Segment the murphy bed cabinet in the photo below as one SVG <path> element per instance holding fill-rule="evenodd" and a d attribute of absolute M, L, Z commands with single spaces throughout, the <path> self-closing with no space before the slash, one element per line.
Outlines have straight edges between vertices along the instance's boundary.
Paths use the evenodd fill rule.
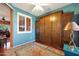
<path fill-rule="evenodd" d="M 62 34 L 65 34 L 63 28 L 64 30 L 64 26 L 62 25 L 64 25 L 64 21 L 67 23 L 65 18 L 65 20 L 62 18 L 65 17 L 66 18 L 63 13 L 62 11 L 58 11 L 60 12 L 55 12 L 46 16 L 41 17 L 40 19 L 36 21 L 36 42 L 40 42 L 39 43 L 47 45 L 58 49 L 63 50 L 64 40 L 64 36 L 63 38 L 64 35 Z M 69 20 L 72 20 L 70 17 Z M 71 14 L 70 13 L 70 15 L 71 15 Z M 69 16 L 69 15 L 68 14 L 68 16 Z M 53 19 L 53 20 L 52 21 L 52 19 Z M 66 33 L 66 35 L 67 35 L 67 34 Z"/>

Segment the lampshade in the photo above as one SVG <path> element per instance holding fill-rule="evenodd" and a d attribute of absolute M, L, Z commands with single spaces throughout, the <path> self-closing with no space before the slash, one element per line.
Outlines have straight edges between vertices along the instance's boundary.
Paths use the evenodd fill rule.
<path fill-rule="evenodd" d="M 68 22 L 65 27 L 64 30 L 72 30 L 72 23 L 70 22 Z"/>
<path fill-rule="evenodd" d="M 76 22 L 72 22 L 72 30 L 75 31 L 79 31 L 79 26 Z"/>

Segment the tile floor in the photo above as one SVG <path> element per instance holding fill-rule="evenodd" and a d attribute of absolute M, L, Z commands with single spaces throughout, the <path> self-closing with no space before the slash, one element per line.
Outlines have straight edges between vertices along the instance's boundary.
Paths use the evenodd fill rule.
<path fill-rule="evenodd" d="M 9 49 L 6 51 L 5 51 L 4 55 L 7 56 L 63 56 L 64 55 L 63 51 L 58 50 L 54 48 L 46 46 L 47 45 L 42 45 L 42 44 L 35 42 L 31 42 L 33 43 L 29 43 L 15 48 Z"/>

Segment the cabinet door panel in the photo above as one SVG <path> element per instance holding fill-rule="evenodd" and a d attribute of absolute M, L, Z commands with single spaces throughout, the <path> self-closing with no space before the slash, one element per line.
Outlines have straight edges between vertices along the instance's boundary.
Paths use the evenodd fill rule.
<path fill-rule="evenodd" d="M 45 44 L 43 43 L 45 43 L 44 39 L 45 41 L 44 37 L 45 39 L 44 32 L 44 18 L 43 16 L 40 20 L 40 37 L 41 43 Z"/>
<path fill-rule="evenodd" d="M 50 16 L 46 16 L 45 19 L 45 41 L 46 43 L 44 44 L 51 46 L 51 25 L 50 20 Z"/>
<path fill-rule="evenodd" d="M 40 22 L 38 21 L 36 21 L 36 42 L 40 42 Z"/>
<path fill-rule="evenodd" d="M 60 12 L 59 12 L 52 14 L 51 17 L 55 17 L 55 18 L 54 22 L 53 20 L 51 24 L 52 28 L 51 27 L 52 31 L 52 46 L 56 48 L 59 48 L 60 49 L 62 37 L 61 39 L 61 33 L 62 35 L 61 30 L 62 32 L 61 25 L 61 21 L 62 21 L 61 17 L 62 13 Z"/>

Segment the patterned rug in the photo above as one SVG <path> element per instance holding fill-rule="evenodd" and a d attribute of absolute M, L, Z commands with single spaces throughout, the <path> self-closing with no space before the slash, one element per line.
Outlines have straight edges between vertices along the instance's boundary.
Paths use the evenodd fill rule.
<path fill-rule="evenodd" d="M 26 44 L 22 46 L 12 49 L 11 49 L 7 51 L 6 51 L 5 55 L 8 56 L 62 56 L 64 54 L 59 51 L 55 50 L 54 49 L 44 45 L 42 45 L 38 43 L 29 43 L 27 44 Z"/>

